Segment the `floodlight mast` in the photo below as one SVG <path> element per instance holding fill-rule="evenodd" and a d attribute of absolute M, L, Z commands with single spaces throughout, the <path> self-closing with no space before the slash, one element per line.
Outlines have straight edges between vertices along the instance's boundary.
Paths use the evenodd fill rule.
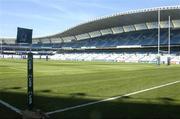
<path fill-rule="evenodd" d="M 168 30 L 168 53 L 170 56 L 171 49 L 170 47 L 172 46 L 170 46 L 171 42 L 170 39 L 171 41 L 171 35 L 170 37 L 171 31 L 171 20 L 170 22 L 171 18 L 169 15 L 168 19 L 169 17 L 169 21 L 168 25 L 169 23 Z"/>
<path fill-rule="evenodd" d="M 160 54 L 160 8 L 158 11 L 158 57 Z"/>

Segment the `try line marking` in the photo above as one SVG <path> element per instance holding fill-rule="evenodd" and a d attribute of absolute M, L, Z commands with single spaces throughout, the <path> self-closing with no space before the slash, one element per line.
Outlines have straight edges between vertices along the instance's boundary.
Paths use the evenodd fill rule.
<path fill-rule="evenodd" d="M 129 96 L 141 93 L 152 90 L 160 88 L 171 85 L 178 83 L 180 83 L 180 79 L 179 81 L 172 82 L 165 84 L 157 86 L 156 86 L 146 89 L 141 90 L 126 94 L 119 96 L 109 98 L 97 101 L 91 102 L 84 104 L 79 105 L 71 107 L 68 107 L 63 109 L 59 109 L 54 111 L 48 112 L 45 114 L 49 115 L 60 112 L 63 112 L 71 110 L 78 108 L 79 108 L 92 105 L 104 102 L 115 100 L 121 98 L 125 96 Z"/>
<path fill-rule="evenodd" d="M 5 106 L 19 114 L 22 115 L 22 114 L 21 110 L 5 102 L 1 100 L 0 99 L 0 104 L 4 105 Z"/>

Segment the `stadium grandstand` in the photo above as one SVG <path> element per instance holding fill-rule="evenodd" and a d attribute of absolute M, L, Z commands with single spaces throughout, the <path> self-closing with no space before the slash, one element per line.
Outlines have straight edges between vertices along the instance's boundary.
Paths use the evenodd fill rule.
<path fill-rule="evenodd" d="M 1 46 L 1 53 L 0 57 L 9 58 L 26 58 L 26 53 L 29 49 L 31 47 L 32 52 L 35 54 L 34 58 L 44 58 L 48 55 L 50 59 L 59 60 L 66 60 L 89 61 L 103 61 L 126 62 L 142 62 L 155 63 L 157 60 L 157 54 L 161 55 L 161 63 L 166 63 L 167 62 L 166 58 L 171 54 L 171 63 L 180 64 L 180 6 L 168 6 L 164 7 L 137 10 L 114 14 L 110 16 L 107 16 L 95 19 L 68 29 L 63 32 L 48 36 L 33 38 L 33 43 L 31 46 L 25 44 L 16 44 L 16 38 L 0 38 Z M 158 22 L 158 14 L 160 11 L 160 22 Z M 169 39 L 170 37 L 170 48 L 168 53 Z M 159 50 L 158 52 L 158 36 L 159 38 Z M 160 30 L 158 33 L 158 28 Z M 169 17 L 171 18 L 169 21 Z"/>

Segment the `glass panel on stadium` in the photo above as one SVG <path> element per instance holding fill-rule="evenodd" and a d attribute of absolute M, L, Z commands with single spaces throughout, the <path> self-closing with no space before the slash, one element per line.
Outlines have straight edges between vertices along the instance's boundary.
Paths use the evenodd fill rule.
<path fill-rule="evenodd" d="M 83 34 L 81 34 L 76 36 L 77 40 L 80 40 L 90 38 L 89 34 L 87 33 Z"/>
<path fill-rule="evenodd" d="M 39 41 L 40 43 L 39 39 L 33 39 L 32 42 L 33 44 L 37 44 Z"/>
<path fill-rule="evenodd" d="M 161 21 L 160 23 L 160 27 L 163 28 L 168 28 L 169 26 L 169 21 Z M 171 21 L 170 25 L 172 28 L 173 25 Z"/>
<path fill-rule="evenodd" d="M 135 31 L 135 29 L 133 25 L 128 25 L 130 26 L 123 26 L 125 32 L 134 31 Z"/>
<path fill-rule="evenodd" d="M 62 38 L 64 42 L 72 42 L 70 41 L 74 40 L 76 39 L 72 36 L 68 37 L 64 37 Z"/>
<path fill-rule="evenodd" d="M 112 30 L 114 34 L 123 33 L 124 31 L 122 27 L 113 27 Z"/>
<path fill-rule="evenodd" d="M 42 41 L 42 43 L 50 43 L 50 39 L 48 38 L 44 38 Z"/>
<path fill-rule="evenodd" d="M 95 32 L 91 32 L 89 33 L 91 37 L 96 37 L 101 36 L 101 35 L 100 31 L 93 31 Z"/>
<path fill-rule="evenodd" d="M 145 23 L 141 23 L 143 24 L 135 24 L 135 29 L 138 30 L 143 30 L 147 29 L 147 27 Z"/>
<path fill-rule="evenodd" d="M 146 24 L 149 30 L 150 29 L 154 29 L 158 28 L 158 22 L 148 22 L 150 23 L 146 23 Z"/>
<path fill-rule="evenodd" d="M 103 35 L 112 34 L 112 30 L 110 29 L 102 29 L 104 30 L 100 30 L 102 34 Z"/>
<path fill-rule="evenodd" d="M 62 42 L 61 38 L 56 38 L 58 37 L 54 38 L 51 38 L 52 43 L 61 43 Z"/>
<path fill-rule="evenodd" d="M 174 27 L 175 28 L 180 28 L 180 20 L 172 20 Z"/>

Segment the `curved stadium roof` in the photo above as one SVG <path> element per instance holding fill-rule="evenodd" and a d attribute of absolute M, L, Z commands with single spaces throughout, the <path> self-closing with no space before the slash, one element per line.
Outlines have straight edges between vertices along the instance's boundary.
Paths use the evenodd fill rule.
<path fill-rule="evenodd" d="M 127 12 L 117 13 L 110 16 L 108 16 L 97 18 L 70 28 L 68 29 L 63 32 L 48 36 L 41 37 L 37 38 L 33 38 L 33 39 L 35 42 L 34 43 L 41 41 L 41 42 L 46 41 L 51 42 L 57 40 L 55 41 L 60 41 L 60 42 L 68 40 L 70 41 L 74 38 L 76 39 L 78 38 L 76 36 L 84 34 L 90 35 L 88 36 L 91 37 L 90 34 L 91 32 L 100 31 L 104 29 L 110 29 L 112 32 L 112 28 L 118 27 L 122 27 L 130 25 L 135 25 L 133 26 L 134 28 L 136 24 L 140 24 L 144 23 L 147 27 L 147 23 L 151 23 L 156 22 L 157 24 L 158 14 L 159 9 L 161 12 L 161 21 L 168 21 L 168 16 L 171 16 L 171 20 L 177 20 L 178 26 L 179 28 L 180 26 L 180 5 L 176 5 L 178 6 L 169 6 L 153 8 L 144 9 L 129 11 Z M 71 39 L 67 39 L 68 36 Z"/>
<path fill-rule="evenodd" d="M 168 20 L 168 16 L 171 16 L 171 19 L 176 20 L 176 19 L 180 19 L 180 6 L 168 6 L 164 7 L 161 7 L 145 9 L 131 11 L 119 13 L 114 14 L 110 16 L 107 16 L 99 18 L 89 21 L 85 23 L 80 24 L 65 31 L 61 33 L 59 33 L 48 37 L 56 36 L 63 37 L 73 36 L 86 33 L 100 30 L 113 27 L 130 25 L 132 24 L 136 24 L 149 22 L 153 22 L 157 21 L 158 17 L 158 10 L 162 11 L 161 12 L 161 21 L 165 21 Z"/>

